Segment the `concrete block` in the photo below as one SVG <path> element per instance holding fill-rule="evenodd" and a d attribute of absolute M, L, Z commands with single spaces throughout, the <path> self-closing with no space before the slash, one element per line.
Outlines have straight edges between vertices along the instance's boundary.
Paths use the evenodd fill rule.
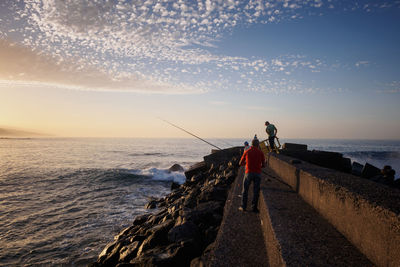
<path fill-rule="evenodd" d="M 342 158 L 342 162 L 341 166 L 342 164 L 341 171 L 342 171 L 346 173 L 351 173 L 352 169 L 351 159 L 349 158 Z"/>
<path fill-rule="evenodd" d="M 366 163 L 362 170 L 361 177 L 366 178 L 368 179 L 380 174 L 381 174 L 381 170 L 378 168 L 368 163 Z"/>
<path fill-rule="evenodd" d="M 205 156 L 204 155 L 204 160 L 207 166 L 211 166 L 213 163 L 215 166 L 228 161 L 232 160 L 233 157 L 239 157 L 242 155 L 243 151 L 243 147 L 233 147 L 227 149 L 219 150 L 215 151 L 215 149 L 212 154 Z"/>
<path fill-rule="evenodd" d="M 288 143 L 284 143 L 282 147 L 282 149 L 286 150 L 297 151 L 307 151 L 307 145 L 303 144 Z"/>
<path fill-rule="evenodd" d="M 362 171 L 364 167 L 365 166 L 357 162 L 353 162 L 352 165 L 352 169 L 351 173 L 354 175 L 361 176 Z"/>

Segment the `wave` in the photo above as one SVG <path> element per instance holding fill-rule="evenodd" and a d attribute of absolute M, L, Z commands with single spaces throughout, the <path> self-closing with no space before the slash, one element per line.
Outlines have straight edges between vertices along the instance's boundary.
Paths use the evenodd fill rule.
<path fill-rule="evenodd" d="M 395 170 L 396 174 L 396 178 L 400 178 L 400 152 L 396 151 L 360 151 L 356 152 L 346 152 L 342 154 L 346 157 L 349 157 L 353 162 L 357 162 L 361 164 L 369 163 L 381 169 L 386 165 L 390 166 Z"/>
<path fill-rule="evenodd" d="M 65 173 L 61 175 L 58 175 L 57 179 L 75 179 L 92 181 L 103 182 L 118 181 L 125 182 L 133 182 L 137 183 L 144 182 L 151 180 L 156 181 L 172 181 L 181 184 L 185 182 L 186 178 L 183 172 L 171 172 L 167 169 L 151 168 L 147 168 L 143 169 L 82 169 L 71 171 L 65 171 Z"/>
<path fill-rule="evenodd" d="M 351 158 L 361 158 L 379 160 L 389 160 L 400 159 L 400 152 L 396 151 L 359 151 L 355 152 L 347 152 L 343 154 Z"/>
<path fill-rule="evenodd" d="M 158 181 L 172 181 L 177 183 L 182 184 L 186 181 L 186 178 L 183 172 L 171 172 L 166 169 L 150 168 L 146 169 L 140 170 L 133 170 L 132 173 L 146 176 L 151 177 L 151 179 Z"/>
<path fill-rule="evenodd" d="M 152 153 L 130 153 L 129 156 L 137 157 L 138 156 L 169 156 L 170 154 L 163 153 L 159 152 L 154 152 Z"/>

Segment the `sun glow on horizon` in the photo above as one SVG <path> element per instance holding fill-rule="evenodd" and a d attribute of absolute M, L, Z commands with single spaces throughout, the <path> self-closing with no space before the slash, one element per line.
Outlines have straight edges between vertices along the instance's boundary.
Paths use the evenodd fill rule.
<path fill-rule="evenodd" d="M 304 1 L 300 0 L 192 1 L 78 1 L 40 0 L 20 1 L 4 0 L 0 4 L 0 128 L 18 128 L 54 136 L 135 137 L 185 137 L 184 133 L 160 123 L 157 117 L 164 117 L 205 137 L 241 137 L 264 133 L 264 120 L 270 120 L 277 126 L 282 137 L 293 138 L 349 138 L 400 139 L 400 106 L 400 38 L 398 34 L 400 9 L 400 3 L 396 1 L 359 0 L 350 2 L 335 0 Z"/>

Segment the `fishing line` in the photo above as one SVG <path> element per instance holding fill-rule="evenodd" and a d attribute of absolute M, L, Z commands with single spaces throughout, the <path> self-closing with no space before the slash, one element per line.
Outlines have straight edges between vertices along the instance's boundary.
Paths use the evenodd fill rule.
<path fill-rule="evenodd" d="M 215 145 L 201 138 L 186 130 L 166 120 L 161 118 L 158 118 L 161 120 L 176 128 L 177 128 L 191 135 L 208 144 L 220 150 L 222 150 L 222 149 Z"/>

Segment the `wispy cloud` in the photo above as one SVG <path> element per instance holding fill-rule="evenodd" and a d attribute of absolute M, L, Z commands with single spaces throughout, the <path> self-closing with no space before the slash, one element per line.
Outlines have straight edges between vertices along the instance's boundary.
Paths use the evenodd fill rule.
<path fill-rule="evenodd" d="M 386 88 L 379 90 L 376 91 L 379 93 L 397 94 L 400 93 L 400 81 L 393 81 L 390 83 L 385 85 Z"/>
<path fill-rule="evenodd" d="M 319 90 L 315 88 L 311 89 L 294 78 L 286 77 L 302 70 L 317 74 L 327 67 L 321 60 L 298 55 L 280 56 L 268 59 L 236 57 L 212 53 L 210 49 L 217 47 L 220 40 L 240 25 L 251 25 L 257 23 L 277 23 L 285 20 L 300 19 L 308 14 L 324 12 L 324 8 L 336 8 L 336 1 L 308 0 L 283 0 L 212 1 L 208 0 L 194 1 L 107 1 L 93 0 L 89 1 L 33 0 L 16 2 L 11 0 L 6 0 L 1 4 L 5 14 L 0 27 L 0 39 L 9 38 L 32 50 L 37 56 L 32 56 L 38 63 L 41 74 L 24 64 L 25 69 L 20 70 L 16 67 L 14 73 L 9 72 L 5 79 L 32 80 L 98 89 L 145 91 L 167 93 L 185 92 L 193 93 L 228 89 L 275 92 L 305 92 Z M 383 8 L 384 5 L 351 3 L 348 8 L 370 9 Z M 49 68 L 52 75 L 42 76 Z M 387 5 L 395 6 L 388 1 Z"/>
<path fill-rule="evenodd" d="M 359 61 L 355 63 L 355 66 L 357 67 L 366 66 L 367 66 L 371 63 L 368 61 Z"/>

